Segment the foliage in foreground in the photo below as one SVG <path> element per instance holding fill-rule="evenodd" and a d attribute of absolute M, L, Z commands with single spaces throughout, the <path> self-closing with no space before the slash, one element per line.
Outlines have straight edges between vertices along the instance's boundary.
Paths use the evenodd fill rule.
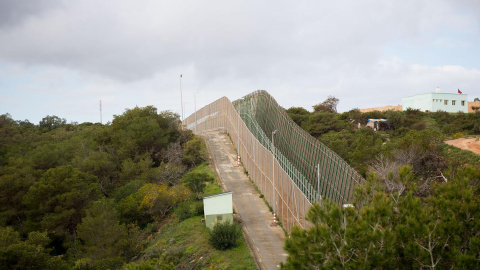
<path fill-rule="evenodd" d="M 238 238 L 236 247 L 226 250 L 218 250 L 212 247 L 209 241 L 209 231 L 201 221 L 203 216 L 195 215 L 183 220 L 178 217 L 173 218 L 156 233 L 152 234 L 152 240 L 143 252 L 138 261 L 126 265 L 125 269 L 230 269 L 256 269 L 256 265 L 242 236 Z"/>
<path fill-rule="evenodd" d="M 15 121 L 7 114 L 0 117 L 0 269 L 28 268 L 33 265 L 38 269 L 59 268 L 63 266 L 80 269 L 115 269 L 136 258 L 142 249 L 143 230 L 153 223 L 163 221 L 177 205 L 191 198 L 190 190 L 181 183 L 182 176 L 205 159 L 204 142 L 190 132 L 180 129 L 178 116 L 169 112 L 158 113 L 152 105 L 142 108 L 127 109 L 123 114 L 114 116 L 113 122 L 105 125 L 88 123 L 79 124 L 67 124 L 65 119 L 54 116 L 47 116 L 37 125 L 24 121 Z"/>
<path fill-rule="evenodd" d="M 448 181 L 441 181 L 433 185 L 432 195 L 424 198 L 415 195 L 418 190 L 417 181 L 410 166 L 400 168 L 399 177 L 395 179 L 402 188 L 394 192 L 386 193 L 381 182 L 374 176 L 369 177 L 366 189 L 362 191 L 365 202 L 361 209 L 345 208 L 326 202 L 321 205 L 315 204 L 309 211 L 307 217 L 313 226 L 306 230 L 292 229 L 291 238 L 287 238 L 285 248 L 289 255 L 286 263 L 282 265 L 282 269 L 316 269 L 320 268 L 333 269 L 371 269 L 375 268 L 390 269 L 406 268 L 411 269 L 427 268 L 432 269 L 480 269 L 480 170 L 468 167 L 457 172 L 455 177 L 447 176 Z"/>
<path fill-rule="evenodd" d="M 237 241 L 241 234 L 241 229 L 239 225 L 229 221 L 225 221 L 227 222 L 219 223 L 215 224 L 210 234 L 209 242 L 211 243 L 213 247 L 219 250 L 224 250 L 232 248 L 238 245 Z"/>

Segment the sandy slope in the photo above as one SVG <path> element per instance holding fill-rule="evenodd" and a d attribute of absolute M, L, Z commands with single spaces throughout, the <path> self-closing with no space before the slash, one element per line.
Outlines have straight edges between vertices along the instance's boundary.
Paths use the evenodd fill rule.
<path fill-rule="evenodd" d="M 480 138 L 476 137 L 478 138 L 461 138 L 453 140 L 448 140 L 444 142 L 448 144 L 465 150 L 468 150 L 480 155 Z"/>

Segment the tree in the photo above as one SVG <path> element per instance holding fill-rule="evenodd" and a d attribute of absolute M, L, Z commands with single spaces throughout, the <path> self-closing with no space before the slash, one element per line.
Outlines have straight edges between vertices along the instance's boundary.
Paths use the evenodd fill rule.
<path fill-rule="evenodd" d="M 183 165 L 173 165 L 169 163 L 165 163 L 158 167 L 158 172 L 156 178 L 156 182 L 159 183 L 164 183 L 170 185 L 168 186 L 173 186 L 179 184 L 180 181 L 182 176 L 186 170 L 185 166 Z"/>
<path fill-rule="evenodd" d="M 202 162 L 206 160 L 206 149 L 205 142 L 200 138 L 201 137 L 195 136 L 185 144 L 185 146 L 183 154 L 183 161 L 186 165 L 193 166 L 198 165 Z"/>
<path fill-rule="evenodd" d="M 67 269 L 66 265 L 57 257 L 52 257 L 49 255 L 50 249 L 47 247 L 50 242 L 46 232 L 42 233 L 38 232 L 30 232 L 27 239 L 23 242 L 19 233 L 15 231 L 10 227 L 0 227 L 0 269 Z"/>
<path fill-rule="evenodd" d="M 119 267 L 125 262 L 124 253 L 132 243 L 129 243 L 127 226 L 119 223 L 118 216 L 113 200 L 109 199 L 101 199 L 93 204 L 90 208 L 86 210 L 86 215 L 78 226 L 78 236 L 83 242 L 80 248 L 81 253 L 81 257 L 88 258 L 95 265 L 101 265 L 107 262 L 112 267 L 114 266 Z"/>
<path fill-rule="evenodd" d="M 312 136 L 317 138 L 321 135 L 330 131 L 334 131 L 338 132 L 345 129 L 347 129 L 351 126 L 347 122 L 341 119 L 341 115 L 329 112 L 316 112 L 318 113 L 311 114 L 307 120 L 303 124 L 302 128 L 308 132 Z"/>
<path fill-rule="evenodd" d="M 160 153 L 169 143 L 177 140 L 180 135 L 176 123 L 176 118 L 171 114 L 164 112 L 159 115 L 156 108 L 151 106 L 141 108 L 137 107 L 133 109 L 126 110 L 121 116 L 115 116 L 112 125 L 112 141 L 117 150 L 119 155 L 122 159 L 129 158 L 135 158 L 135 156 L 140 156 L 146 153 L 150 154 L 155 163 L 159 164 Z"/>
<path fill-rule="evenodd" d="M 371 129 L 362 129 L 353 131 L 351 130 L 344 129 L 339 132 L 331 131 L 325 134 L 321 135 L 319 139 L 328 147 L 338 154 L 361 174 L 366 174 L 366 168 L 365 164 L 373 161 L 382 149 L 382 137 Z"/>
<path fill-rule="evenodd" d="M 323 102 L 312 107 L 314 108 L 314 112 L 325 112 L 336 113 L 337 111 L 337 106 L 339 102 L 339 99 L 334 97 L 335 96 L 328 96 L 328 98 Z"/>
<path fill-rule="evenodd" d="M 154 219 L 160 220 L 164 218 L 168 212 L 181 202 L 185 201 L 189 198 L 191 194 L 187 188 L 181 185 L 170 187 L 166 184 L 162 184 L 158 185 L 149 183 L 140 188 L 137 195 L 141 201 L 139 206 L 139 210 L 147 211 Z"/>
<path fill-rule="evenodd" d="M 99 198 L 101 193 L 95 176 L 83 172 L 71 166 L 62 166 L 48 170 L 42 176 L 40 181 L 31 186 L 23 199 L 23 203 L 27 206 L 28 222 L 28 227 L 33 230 L 40 229 L 47 230 L 51 233 L 62 235 L 68 234 L 73 235 L 76 229 L 77 224 L 80 222 L 88 203 L 92 200 Z"/>
<path fill-rule="evenodd" d="M 55 116 L 47 116 L 43 118 L 42 119 L 39 123 L 39 127 L 45 130 L 50 131 L 52 130 L 66 125 L 66 119 L 64 118 L 58 118 L 60 117 L 53 115 Z"/>
<path fill-rule="evenodd" d="M 204 190 L 206 186 L 206 182 L 212 182 L 214 179 L 211 175 L 206 172 L 200 171 L 193 171 L 186 174 L 182 177 L 182 181 L 185 186 L 189 188 L 192 192 L 196 194 L 197 199 L 200 199 Z"/>
<path fill-rule="evenodd" d="M 3 173 L 0 177 L 0 226 L 13 226 L 18 230 L 23 227 L 23 223 L 25 220 L 25 205 L 22 204 L 22 199 L 27 192 L 31 185 L 33 185 L 37 179 L 33 175 L 33 170 L 27 167 L 22 169 L 16 169 L 10 168 L 9 170 L 5 169 Z M 9 174 L 5 172 L 10 171 Z"/>
<path fill-rule="evenodd" d="M 161 154 L 163 158 L 166 162 L 171 164 L 174 165 L 181 165 L 183 154 L 182 148 L 179 142 L 174 142 L 176 143 L 171 143 Z"/>
<path fill-rule="evenodd" d="M 114 156 L 106 152 L 91 151 L 88 156 L 78 161 L 80 167 L 83 171 L 91 174 L 96 176 L 100 187 L 106 197 L 113 189 L 119 185 L 119 183 L 115 183 L 117 172 L 117 165 L 114 160 L 115 160 Z"/>
<path fill-rule="evenodd" d="M 141 156 L 138 156 L 134 159 L 129 158 L 124 160 L 122 163 L 122 166 L 120 174 L 120 179 L 121 183 L 126 183 L 133 180 L 141 180 L 145 182 L 151 182 L 155 180 L 157 171 L 151 167 L 155 164 L 152 159 L 148 153 L 146 153 Z"/>
<path fill-rule="evenodd" d="M 350 207 L 346 208 L 323 201 L 322 205 L 314 204 L 307 213 L 307 219 L 313 225 L 304 231 L 294 227 L 290 238 L 286 239 L 285 249 L 288 253 L 287 262 L 281 265 L 283 269 L 317 269 L 321 268 L 368 269 L 449 269 L 453 268 L 468 269 L 476 269 L 480 267 L 480 222 L 476 221 L 480 218 L 479 189 L 480 170 L 468 167 L 460 171 L 457 176 L 434 184 L 432 196 L 422 199 L 416 195 L 417 179 L 410 165 L 399 168 L 398 176 L 392 180 L 397 182 L 403 189 L 396 189 L 391 192 L 385 192 L 380 181 L 373 175 L 369 175 L 366 185 L 357 191 L 357 200 L 363 202 L 361 209 Z"/>
<path fill-rule="evenodd" d="M 403 126 L 404 125 L 406 116 L 404 112 L 398 111 L 394 111 L 390 110 L 386 112 L 385 111 L 385 115 L 388 120 L 390 124 L 390 128 L 395 129 L 397 129 Z"/>
<path fill-rule="evenodd" d="M 287 112 L 287 113 L 298 126 L 302 126 L 302 123 L 308 119 L 308 116 L 311 114 L 307 110 L 301 107 L 292 107 L 285 111 Z"/>

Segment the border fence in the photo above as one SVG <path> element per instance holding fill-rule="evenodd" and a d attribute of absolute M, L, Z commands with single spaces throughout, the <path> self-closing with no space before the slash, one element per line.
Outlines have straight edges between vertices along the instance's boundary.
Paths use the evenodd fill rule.
<path fill-rule="evenodd" d="M 363 183 L 364 179 L 351 167 L 335 153 L 298 126 L 266 91 L 258 90 L 232 103 L 225 96 L 202 108 L 184 120 L 184 126 L 199 134 L 214 130 L 228 132 L 245 168 L 256 185 L 276 212 L 278 218 L 289 233 L 294 225 L 304 228 L 308 227 L 305 217 L 309 207 L 316 201 L 321 202 L 322 198 L 326 198 L 341 205 L 354 202 L 353 194 L 355 186 Z"/>

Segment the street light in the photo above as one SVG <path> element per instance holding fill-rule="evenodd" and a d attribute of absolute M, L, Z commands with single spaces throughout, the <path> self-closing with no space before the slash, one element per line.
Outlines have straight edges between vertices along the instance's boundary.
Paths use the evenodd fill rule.
<path fill-rule="evenodd" d="M 194 93 L 194 102 L 195 118 L 195 133 L 197 133 L 197 116 L 196 101 L 196 93 L 198 93 L 198 91 L 197 91 L 195 92 Z"/>
<path fill-rule="evenodd" d="M 181 115 L 182 127 L 183 125 L 184 112 L 183 105 L 183 101 L 182 86 L 182 74 L 180 74 L 180 86 L 181 102 Z"/>
<path fill-rule="evenodd" d="M 274 136 L 277 132 L 277 130 L 273 130 L 275 131 L 272 131 L 272 168 L 273 194 L 273 211 L 275 216 L 276 208 L 275 191 L 275 172 L 274 168 L 275 158 L 275 151 L 274 140 Z"/>

